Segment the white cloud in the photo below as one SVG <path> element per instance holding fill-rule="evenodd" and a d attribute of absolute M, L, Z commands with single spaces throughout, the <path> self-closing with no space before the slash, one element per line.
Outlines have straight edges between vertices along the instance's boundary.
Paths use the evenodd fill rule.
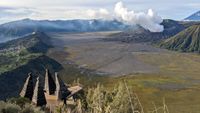
<path fill-rule="evenodd" d="M 92 9 L 87 10 L 87 14 L 90 18 L 99 19 L 112 19 L 112 17 L 109 11 L 106 9 L 100 8 L 102 9 L 96 10 L 90 10 Z"/>
<path fill-rule="evenodd" d="M 10 7 L 0 7 L 0 23 L 4 23 L 9 21 L 13 21 L 19 19 L 23 19 L 35 14 L 36 13 L 34 10 L 27 8 Z"/>
<path fill-rule="evenodd" d="M 186 4 L 186 6 L 193 7 L 194 8 L 198 8 L 199 10 L 200 6 L 200 3 L 188 3 L 190 4 Z"/>

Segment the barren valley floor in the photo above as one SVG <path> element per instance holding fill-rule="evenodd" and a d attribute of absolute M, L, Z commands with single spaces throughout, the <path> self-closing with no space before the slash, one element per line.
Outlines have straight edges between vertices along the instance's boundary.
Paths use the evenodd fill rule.
<path fill-rule="evenodd" d="M 109 35 L 116 32 L 95 32 L 91 33 L 58 33 L 50 34 L 53 39 L 52 40 L 55 47 L 49 51 L 48 55 L 56 60 L 62 64 L 65 69 L 61 72 L 61 76 L 67 81 L 72 78 L 71 75 L 65 75 L 64 72 L 69 70 L 71 62 L 81 68 L 91 70 L 95 72 L 94 75 L 97 74 L 104 75 L 99 77 L 90 76 L 89 74 L 81 79 L 94 81 L 86 84 L 91 84 L 94 82 L 99 82 L 108 88 L 113 87 L 116 83 L 124 80 L 125 79 L 130 87 L 137 93 L 146 112 L 151 111 L 154 106 L 153 102 L 157 107 L 161 106 L 164 99 L 168 106 L 170 113 L 199 113 L 200 109 L 200 74 L 200 55 L 196 54 L 188 53 L 179 53 L 157 48 L 149 44 L 143 43 L 126 43 L 114 41 L 107 42 L 102 40 L 104 38 L 109 38 Z M 77 75 L 76 77 L 81 77 Z"/>

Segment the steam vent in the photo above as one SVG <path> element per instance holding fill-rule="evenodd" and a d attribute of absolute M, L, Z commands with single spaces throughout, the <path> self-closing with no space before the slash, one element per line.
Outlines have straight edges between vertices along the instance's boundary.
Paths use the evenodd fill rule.
<path fill-rule="evenodd" d="M 42 80 L 38 76 L 36 80 L 33 79 L 33 75 L 30 73 L 29 73 L 27 78 L 20 93 L 20 96 L 23 97 L 30 99 L 34 105 L 39 106 L 45 106 L 50 107 L 62 104 L 70 104 L 74 102 L 75 102 L 76 99 L 78 94 L 81 93 L 82 89 L 83 88 L 79 85 L 71 87 L 67 86 L 59 77 L 56 71 L 54 78 L 51 74 L 47 68 L 46 70 L 44 84 L 42 84 Z"/>

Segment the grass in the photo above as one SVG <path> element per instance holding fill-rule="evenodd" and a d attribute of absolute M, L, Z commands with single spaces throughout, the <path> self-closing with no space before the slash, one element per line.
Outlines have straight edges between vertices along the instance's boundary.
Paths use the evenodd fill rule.
<path fill-rule="evenodd" d="M 140 59 L 140 60 L 144 62 L 160 68 L 160 73 L 163 75 L 172 76 L 185 77 L 189 77 L 193 79 L 199 79 L 200 67 L 200 57 L 198 54 L 180 53 L 163 53 L 161 54 L 141 54 L 136 57 Z"/>
<path fill-rule="evenodd" d="M 141 54 L 136 57 L 138 58 L 144 62 L 160 68 L 160 70 L 158 73 L 148 74 L 144 74 L 134 75 L 133 73 L 132 77 L 124 77 L 129 81 L 129 85 L 133 86 L 134 89 L 138 94 L 141 99 L 141 101 L 143 104 L 146 112 L 150 110 L 153 106 L 152 102 L 153 102 L 157 105 L 161 105 L 162 103 L 162 99 L 165 98 L 166 102 L 170 111 L 170 113 L 198 113 L 200 110 L 200 100 L 197 99 L 200 98 L 199 92 L 200 94 L 200 79 L 199 75 L 200 71 L 200 56 L 197 54 L 177 53 L 173 53 L 169 52 L 171 53 L 155 54 Z"/>
<path fill-rule="evenodd" d="M 196 98 L 200 98 L 199 94 L 200 90 L 199 91 L 200 85 L 196 86 L 192 86 L 184 88 L 166 89 L 159 87 L 165 84 L 170 85 L 168 84 L 176 83 L 180 85 L 182 85 L 182 81 L 178 80 L 175 78 L 166 77 L 150 75 L 146 75 L 144 76 L 134 76 L 126 77 L 116 78 L 116 81 L 112 81 L 114 82 L 121 81 L 121 79 L 126 79 L 128 82 L 128 84 L 138 95 L 144 108 L 144 111 L 147 112 L 151 111 L 153 107 L 153 104 L 151 103 L 155 103 L 157 106 L 161 106 L 163 98 L 165 98 L 167 106 L 168 106 L 170 113 L 187 113 L 191 112 L 192 113 L 196 113 L 200 110 L 199 105 L 200 105 L 200 101 Z"/>

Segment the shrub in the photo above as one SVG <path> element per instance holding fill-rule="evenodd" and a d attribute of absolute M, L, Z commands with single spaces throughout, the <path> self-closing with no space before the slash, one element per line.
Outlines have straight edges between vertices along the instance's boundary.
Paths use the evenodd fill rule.
<path fill-rule="evenodd" d="M 133 93 L 133 91 L 129 91 L 129 90 L 126 86 L 126 84 L 121 83 L 114 88 L 114 89 L 110 91 L 106 90 L 103 86 L 99 85 L 95 88 L 92 88 L 88 90 L 87 96 L 86 100 L 88 105 L 87 112 L 92 113 L 128 113 L 141 112 L 142 110 L 142 106 L 140 106 L 137 96 L 136 97 Z"/>
<path fill-rule="evenodd" d="M 1 112 L 4 113 L 19 113 L 21 109 L 20 106 L 19 106 L 15 104 L 9 103 L 4 103 L 5 105 L 3 106 L 5 107 L 1 109 Z"/>
<path fill-rule="evenodd" d="M 24 104 L 31 103 L 31 101 L 29 99 L 21 97 L 18 98 L 12 98 L 7 101 L 10 103 L 14 103 L 20 106 L 20 107 L 24 107 L 26 105 Z"/>
<path fill-rule="evenodd" d="M 44 113 L 44 111 L 42 111 L 39 107 L 35 107 L 35 106 L 30 104 L 30 101 L 25 98 L 21 98 L 22 97 L 18 98 L 12 98 L 7 101 L 8 102 L 0 101 L 0 113 Z"/>
<path fill-rule="evenodd" d="M 38 107 L 36 107 L 30 104 L 25 104 L 25 105 L 22 111 L 20 112 L 23 113 L 44 113 L 44 111 L 43 111 Z"/>

